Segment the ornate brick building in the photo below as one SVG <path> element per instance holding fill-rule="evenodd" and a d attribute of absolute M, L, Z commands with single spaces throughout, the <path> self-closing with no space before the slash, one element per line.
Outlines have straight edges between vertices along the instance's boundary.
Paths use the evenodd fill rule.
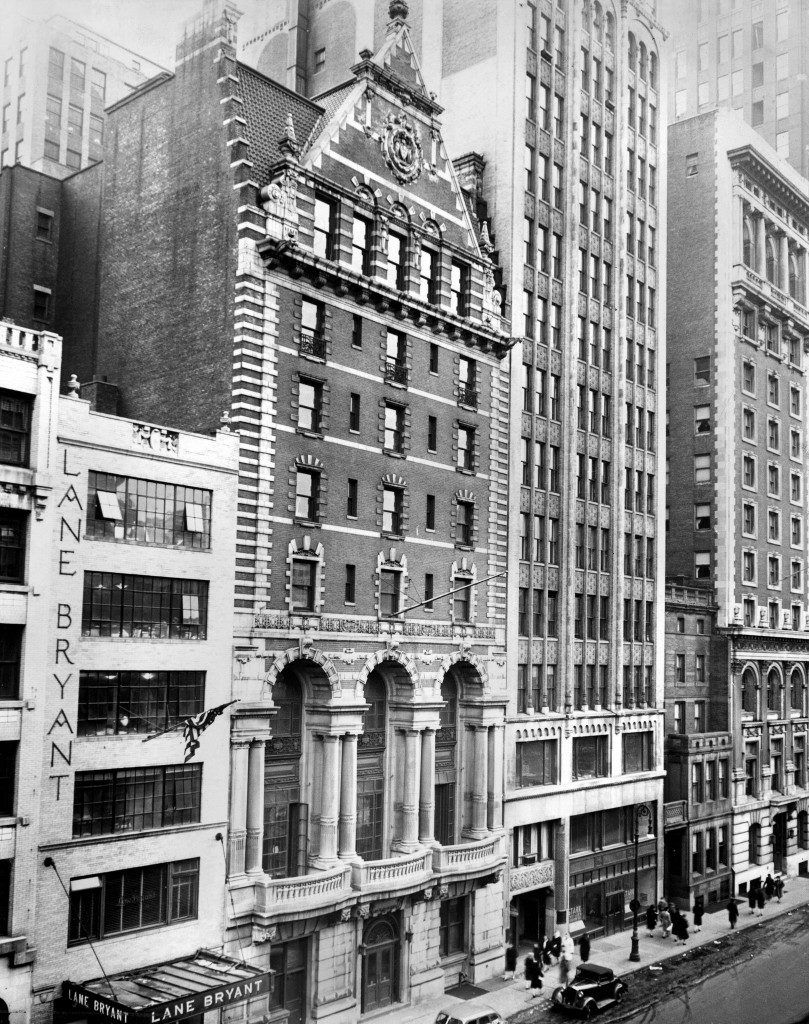
<path fill-rule="evenodd" d="M 396 1002 L 418 1002 L 463 977 L 485 979 L 501 969 L 503 948 L 502 838 L 508 435 L 508 348 L 487 237 L 470 213 L 441 137 L 440 108 L 424 86 L 405 20 L 406 5 L 394 4 L 384 43 L 376 54 L 365 51 L 339 87 L 310 102 L 235 60 L 235 14 L 229 5 L 208 5 L 179 46 L 176 73 L 120 103 L 109 111 L 98 359 L 95 370 L 120 385 L 123 409 L 146 416 L 171 408 L 180 425 L 211 430 L 224 409 L 241 442 L 235 643 L 228 848 L 227 946 L 276 971 L 274 1005 L 296 1021 L 328 1018 L 342 1022 Z"/>
<path fill-rule="evenodd" d="M 733 806 L 732 865 L 736 890 L 742 892 L 771 872 L 806 871 L 809 857 L 807 774 L 806 532 L 806 345 L 809 334 L 809 309 L 806 298 L 809 222 L 805 181 L 735 114 L 720 109 L 677 123 L 669 128 L 671 160 L 669 253 L 676 268 L 669 291 L 669 321 L 676 325 L 669 364 L 670 394 L 681 400 L 669 403 L 668 572 L 711 586 L 717 607 L 717 627 L 727 636 L 727 719 L 733 746 L 731 791 Z"/>

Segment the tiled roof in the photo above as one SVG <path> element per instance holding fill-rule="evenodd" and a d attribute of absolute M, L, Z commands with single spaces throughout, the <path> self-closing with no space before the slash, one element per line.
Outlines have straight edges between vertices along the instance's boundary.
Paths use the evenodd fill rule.
<path fill-rule="evenodd" d="M 278 142 L 285 133 L 287 114 L 291 112 L 298 144 L 302 147 L 309 138 L 313 129 L 324 111 L 323 107 L 288 89 L 245 64 L 238 63 L 238 72 L 244 104 L 244 114 L 247 124 L 246 133 L 250 148 L 250 158 L 253 162 L 255 179 L 259 185 L 265 185 L 269 179 L 269 170 L 282 156 L 278 148 Z"/>
<path fill-rule="evenodd" d="M 357 83 L 356 79 L 352 79 L 312 100 L 322 106 L 323 112 L 310 135 L 307 139 L 298 139 L 303 152 L 309 147 L 305 144 L 310 144 L 314 142 L 328 123 L 330 122 L 348 94 L 356 87 Z"/>

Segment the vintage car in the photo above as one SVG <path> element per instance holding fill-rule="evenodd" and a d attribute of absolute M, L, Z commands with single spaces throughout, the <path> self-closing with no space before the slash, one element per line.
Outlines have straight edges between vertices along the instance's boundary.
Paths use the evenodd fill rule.
<path fill-rule="evenodd" d="M 552 995 L 552 1006 L 561 1011 L 589 1018 L 599 1011 L 621 1001 L 628 987 L 620 978 L 616 978 L 612 969 L 588 963 L 579 966 L 573 979 L 568 985 L 555 989 Z"/>
<path fill-rule="evenodd" d="M 474 1006 L 463 1006 L 453 1007 L 439 1012 L 436 1018 L 436 1024 L 505 1024 L 504 1018 L 495 1010 L 488 1006 L 481 1004 Z"/>

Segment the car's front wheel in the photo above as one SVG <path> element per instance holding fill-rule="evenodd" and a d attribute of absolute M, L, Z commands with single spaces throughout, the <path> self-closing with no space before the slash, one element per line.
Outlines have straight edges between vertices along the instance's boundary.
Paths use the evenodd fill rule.
<path fill-rule="evenodd" d="M 623 999 L 624 995 L 624 988 L 617 988 L 614 996 L 616 1003 L 621 1003 Z"/>
<path fill-rule="evenodd" d="M 589 1002 L 585 1004 L 582 1010 L 582 1015 L 584 1019 L 589 1020 L 593 1017 L 594 1009 L 593 1003 Z"/>

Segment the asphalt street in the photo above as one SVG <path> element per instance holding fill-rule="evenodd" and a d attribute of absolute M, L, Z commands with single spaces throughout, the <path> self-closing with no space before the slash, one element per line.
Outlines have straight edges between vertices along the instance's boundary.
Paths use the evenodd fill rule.
<path fill-rule="evenodd" d="M 809 915 L 801 914 L 778 921 L 749 933 L 750 941 L 734 960 L 718 973 L 704 977 L 688 972 L 679 980 L 679 984 L 660 1001 L 624 1019 L 634 1024 L 802 1024 L 809 1021 Z"/>

